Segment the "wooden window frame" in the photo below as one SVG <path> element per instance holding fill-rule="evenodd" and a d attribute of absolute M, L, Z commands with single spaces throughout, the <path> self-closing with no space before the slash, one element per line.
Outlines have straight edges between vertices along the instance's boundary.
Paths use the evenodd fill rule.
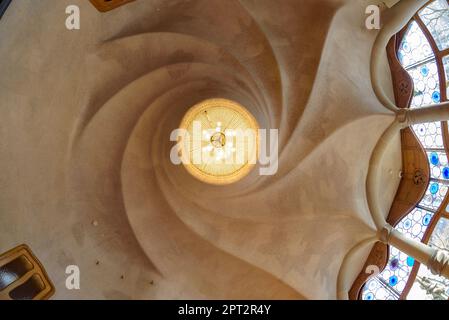
<path fill-rule="evenodd" d="M 0 300 L 13 300 L 10 296 L 11 291 L 17 288 L 34 276 L 38 276 L 42 282 L 44 287 L 43 290 L 36 295 L 32 300 L 48 300 L 55 292 L 55 288 L 43 266 L 27 245 L 23 244 L 6 252 L 0 256 L 0 265 L 5 265 L 22 256 L 30 263 L 31 267 L 25 274 L 11 283 L 4 289 L 0 291 Z"/>

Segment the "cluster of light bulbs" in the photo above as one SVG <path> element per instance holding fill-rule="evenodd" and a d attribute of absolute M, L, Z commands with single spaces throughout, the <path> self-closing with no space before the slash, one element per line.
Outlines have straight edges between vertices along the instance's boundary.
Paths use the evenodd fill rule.
<path fill-rule="evenodd" d="M 202 148 L 203 152 L 211 153 L 216 162 L 224 161 L 230 158 L 236 152 L 236 148 L 234 146 L 234 141 L 228 139 L 236 136 L 236 132 L 231 129 L 227 129 L 226 132 L 222 132 L 222 122 L 217 122 L 215 129 L 203 130 L 203 137 L 206 141 L 210 141 L 207 145 Z M 214 143 L 213 138 L 218 135 L 222 139 L 224 139 L 224 141 L 219 140 L 220 144 Z"/>

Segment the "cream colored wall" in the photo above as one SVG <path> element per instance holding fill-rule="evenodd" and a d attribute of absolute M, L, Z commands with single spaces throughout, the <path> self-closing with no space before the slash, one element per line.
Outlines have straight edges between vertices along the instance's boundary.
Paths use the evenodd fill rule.
<path fill-rule="evenodd" d="M 52 0 L 32 1 L 19 0 L 13 2 L 0 23 L 0 122 L 0 252 L 23 242 L 29 244 L 42 261 L 57 287 L 56 298 L 146 298 L 287 298 L 336 299 L 337 279 L 343 258 L 356 244 L 375 235 L 375 227 L 368 209 L 365 186 L 371 153 L 381 135 L 395 117 L 377 101 L 370 82 L 370 53 L 377 32 L 365 29 L 365 8 L 370 1 L 301 0 L 267 1 L 243 0 L 137 1 L 106 14 L 100 14 L 85 0 Z M 216 96 L 234 99 L 247 107 L 264 127 L 281 129 L 279 173 L 272 177 L 260 177 L 254 172 L 244 181 L 230 187 L 212 187 L 193 180 L 182 167 L 173 166 L 168 159 L 170 149 L 169 132 L 178 125 L 184 112 L 198 100 Z M 399 139 L 395 139 L 382 169 L 382 208 L 389 208 L 399 181 L 396 176 L 401 166 Z M 66 5 L 74 3 L 81 7 L 81 31 L 67 31 L 64 25 Z M 81 269 L 81 291 L 65 290 L 65 266 L 76 263 Z M 356 259 L 350 266 L 349 279 L 355 278 L 365 259 Z M 364 258 L 370 250 L 368 246 L 356 255 Z M 382 82 L 388 88 L 389 79 L 386 75 Z"/>

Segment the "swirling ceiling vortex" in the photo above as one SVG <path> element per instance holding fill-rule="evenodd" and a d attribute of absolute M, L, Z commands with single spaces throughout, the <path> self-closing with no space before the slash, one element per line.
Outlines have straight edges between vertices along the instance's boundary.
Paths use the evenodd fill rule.
<path fill-rule="evenodd" d="M 89 52 L 85 68 L 89 71 L 88 98 L 75 127 L 71 153 L 71 180 L 78 196 L 84 199 L 101 198 L 104 215 L 121 221 L 126 217 L 142 249 L 163 276 L 201 296 L 217 298 L 335 298 L 338 271 L 345 255 L 357 243 L 373 235 L 374 225 L 367 207 L 364 187 L 370 155 L 379 137 L 394 118 L 386 113 L 372 91 L 369 76 L 369 53 L 375 36 L 359 26 L 364 24 L 364 1 L 286 0 L 281 3 L 253 1 L 199 1 L 169 1 L 160 4 L 160 15 L 143 19 L 136 11 L 135 24 L 130 23 Z M 181 167 L 170 163 L 170 132 L 176 128 L 187 109 L 199 101 L 214 97 L 226 98 L 242 103 L 256 118 L 262 128 L 280 128 L 280 170 L 274 177 L 260 177 L 255 170 L 241 182 L 225 187 L 211 187 L 195 180 Z M 398 181 L 384 186 L 388 190 L 395 190 Z M 393 152 L 393 158 L 401 157 Z"/>

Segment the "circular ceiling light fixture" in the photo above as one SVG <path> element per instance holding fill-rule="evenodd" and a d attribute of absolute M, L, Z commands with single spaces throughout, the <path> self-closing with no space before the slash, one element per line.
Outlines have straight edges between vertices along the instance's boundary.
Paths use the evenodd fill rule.
<path fill-rule="evenodd" d="M 217 185 L 223 185 L 237 182 L 248 174 L 257 162 L 259 149 L 259 127 L 255 118 L 241 105 L 233 101 L 225 99 L 209 99 L 192 106 L 185 115 L 180 124 L 180 133 L 178 142 L 179 154 L 187 171 L 196 178 L 204 182 Z"/>

